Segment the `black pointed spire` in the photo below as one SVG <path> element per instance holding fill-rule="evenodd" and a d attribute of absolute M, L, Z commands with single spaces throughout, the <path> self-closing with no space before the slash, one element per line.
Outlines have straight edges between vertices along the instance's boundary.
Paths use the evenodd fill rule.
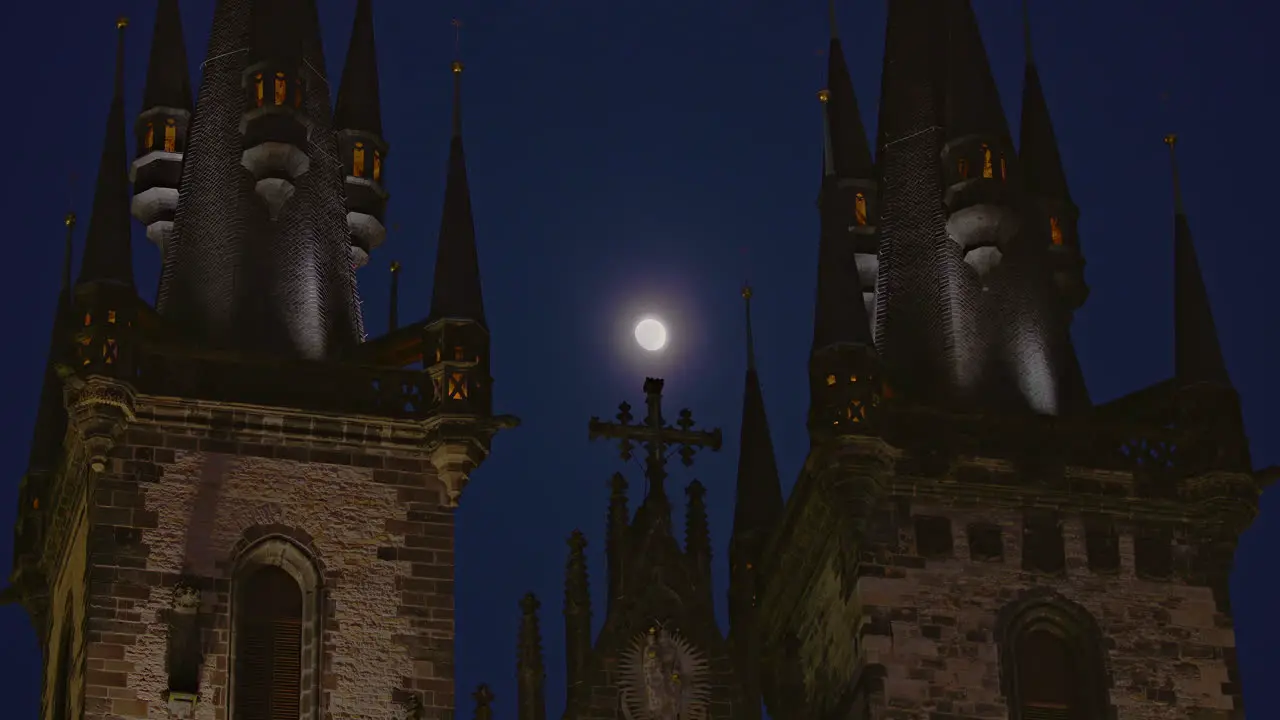
<path fill-rule="evenodd" d="M 545 668 L 543 659 L 541 638 L 537 613 L 540 605 L 534 593 L 528 593 L 521 601 L 522 617 L 520 628 L 517 675 L 518 683 L 517 696 L 518 720 L 546 720 L 545 693 Z"/>
<path fill-rule="evenodd" d="M 382 137 L 382 125 L 378 68 L 371 0 L 358 0 L 350 42 L 335 106 L 334 126 L 341 129 L 363 131 Z"/>
<path fill-rule="evenodd" d="M 830 158 L 833 164 L 829 171 L 840 178 L 868 179 L 873 176 L 872 157 L 860 111 L 836 27 L 834 0 L 829 0 L 829 7 L 831 36 L 828 55 L 828 98 L 825 102 L 830 142 Z"/>
<path fill-rule="evenodd" d="M 1072 204 L 1058 145 L 1038 72 L 1032 52 L 1027 4 L 1024 0 L 1024 38 L 1026 55 L 1023 99 L 1021 113 L 1021 133 L 1019 155 L 1026 190 L 1035 195 Z"/>
<path fill-rule="evenodd" d="M 970 0 L 948 0 L 944 7 L 948 48 L 947 61 L 941 71 L 946 79 L 947 95 L 947 134 L 949 138 L 959 138 L 971 135 L 984 135 L 1002 144 L 1008 144 L 1009 130 L 976 17 Z"/>
<path fill-rule="evenodd" d="M 750 307 L 753 290 L 747 285 L 742 292 L 746 304 L 747 352 L 748 362 L 745 379 L 735 510 L 732 534 L 734 544 L 751 542 L 770 531 L 783 505 L 782 492 L 757 369 L 755 365 Z"/>
<path fill-rule="evenodd" d="M 192 95 L 187 57 L 178 0 L 159 0 L 151 47 L 146 83 L 143 94 L 143 110 L 161 107 L 192 111 Z"/>
<path fill-rule="evenodd" d="M 566 673 L 570 702 L 576 694 L 583 680 L 582 674 L 591 648 L 591 611 L 588 573 L 585 555 L 586 539 L 581 530 L 575 530 L 568 540 L 570 551 L 566 565 L 565 580 L 565 602 L 564 607 L 566 642 Z"/>
<path fill-rule="evenodd" d="M 463 69 L 461 62 L 454 61 L 452 68 L 454 78 L 453 129 L 448 164 L 448 173 L 444 205 L 437 251 L 432 301 L 428 322 L 446 318 L 471 320 L 486 327 L 473 217 L 461 130 L 461 77 Z"/>
<path fill-rule="evenodd" d="M 130 194 L 127 168 L 126 129 L 124 109 L 124 38 L 127 19 L 121 18 L 117 21 L 118 37 L 113 98 L 108 115 L 92 211 L 78 283 L 109 283 L 134 288 L 131 246 Z"/>
<path fill-rule="evenodd" d="M 75 213 L 68 213 L 64 221 L 66 229 L 63 266 L 61 274 L 61 286 L 54 314 L 50 343 L 45 366 L 45 371 L 29 458 L 28 468 L 30 472 L 52 471 L 56 464 L 67 420 L 63 398 L 62 383 L 57 371 L 57 365 L 66 357 L 72 328 L 71 309 L 71 278 L 72 242 L 76 220 Z"/>
<path fill-rule="evenodd" d="M 1174 259 L 1175 307 L 1175 380 L 1181 385 L 1209 383 L 1225 386 L 1231 385 L 1227 372 L 1207 294 L 1182 200 L 1175 147 L 1177 136 L 1170 134 L 1163 139 L 1169 148 L 1172 167 L 1175 215 Z"/>

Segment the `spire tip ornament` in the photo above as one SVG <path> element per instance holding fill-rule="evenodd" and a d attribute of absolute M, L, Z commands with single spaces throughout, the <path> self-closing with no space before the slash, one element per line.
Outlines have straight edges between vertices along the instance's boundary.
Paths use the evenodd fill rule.
<path fill-rule="evenodd" d="M 830 98 L 830 93 L 828 89 L 823 89 L 818 91 L 817 96 L 821 104 L 827 104 Z"/>
<path fill-rule="evenodd" d="M 119 30 L 123 30 L 129 26 L 129 20 L 126 16 L 122 16 L 116 19 L 116 28 Z"/>

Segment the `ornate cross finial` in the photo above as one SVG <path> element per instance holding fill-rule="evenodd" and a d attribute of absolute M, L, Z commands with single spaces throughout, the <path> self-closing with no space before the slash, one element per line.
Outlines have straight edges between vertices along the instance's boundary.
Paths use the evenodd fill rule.
<path fill-rule="evenodd" d="M 722 443 L 721 430 L 717 428 L 709 431 L 693 430 L 694 422 L 688 409 L 681 409 L 675 428 L 668 426 L 662 416 L 661 399 L 664 380 L 657 378 L 647 378 L 643 386 L 646 394 L 647 415 L 642 424 L 633 425 L 630 405 L 624 402 L 619 405 L 618 423 L 601 422 L 598 417 L 592 417 L 589 423 L 589 439 L 594 440 L 601 437 L 619 440 L 622 460 L 631 459 L 634 442 L 644 444 L 647 450 L 646 473 L 651 493 L 659 495 L 664 493 L 663 483 L 667 475 L 665 469 L 667 450 L 670 446 L 678 446 L 683 465 L 691 467 L 696 450 L 706 447 L 718 452 Z"/>

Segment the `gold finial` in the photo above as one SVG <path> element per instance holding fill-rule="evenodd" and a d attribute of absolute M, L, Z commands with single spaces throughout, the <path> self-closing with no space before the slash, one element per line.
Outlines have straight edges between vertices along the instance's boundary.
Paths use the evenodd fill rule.
<path fill-rule="evenodd" d="M 74 212 L 68 212 L 64 219 L 64 224 L 69 228 L 73 227 L 76 223 L 77 218 Z"/>
<path fill-rule="evenodd" d="M 390 265 L 390 273 L 395 274 L 399 272 L 401 268 L 401 264 L 397 260 L 393 260 Z"/>
<path fill-rule="evenodd" d="M 830 92 L 826 89 L 821 89 L 817 94 L 818 99 L 821 103 L 826 104 L 829 100 L 830 96 Z"/>
<path fill-rule="evenodd" d="M 1163 139 L 1164 143 L 1172 148 L 1176 144 L 1177 138 L 1176 134 L 1172 133 L 1165 135 Z"/>
<path fill-rule="evenodd" d="M 463 64 L 459 61 L 454 61 L 451 65 L 451 69 L 453 73 L 457 74 L 463 72 Z"/>
<path fill-rule="evenodd" d="M 744 299 L 749 300 L 753 297 L 753 292 L 752 288 L 749 284 L 744 284 L 741 290 L 741 294 Z"/>
<path fill-rule="evenodd" d="M 129 21 L 127 17 L 122 16 L 117 19 L 116 24 L 117 29 L 122 30 L 126 28 L 129 24 Z"/>

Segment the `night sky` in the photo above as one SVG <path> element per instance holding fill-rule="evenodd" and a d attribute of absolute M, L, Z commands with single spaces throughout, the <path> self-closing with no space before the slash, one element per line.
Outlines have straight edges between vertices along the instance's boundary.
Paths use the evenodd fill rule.
<path fill-rule="evenodd" d="M 815 92 L 823 86 L 828 27 L 824 0 L 383 0 L 375 4 L 388 161 L 390 238 L 359 277 L 370 336 L 386 332 L 390 260 L 403 262 L 401 319 L 425 317 L 443 192 L 455 16 L 463 18 L 464 124 L 497 386 L 495 411 L 519 415 L 524 425 L 497 438 L 493 454 L 464 493 L 457 517 L 457 665 L 460 717 L 470 717 L 470 692 L 481 680 L 492 684 L 498 717 L 514 717 L 517 600 L 530 589 L 542 597 L 549 717 L 559 717 L 564 696 L 562 600 L 565 539 L 575 527 L 588 534 L 597 627 L 602 620 L 603 536 L 609 475 L 621 468 L 632 482 L 634 507 L 643 486 L 638 462 L 623 466 L 614 447 L 586 442 L 590 416 L 611 417 L 622 399 L 640 406 L 645 375 L 667 378 L 668 418 L 687 405 L 698 422 L 725 429 L 726 447 L 673 474 L 678 488 L 696 476 L 708 487 L 719 609 L 724 628 L 727 549 L 745 361 L 741 284 L 753 283 L 757 354 L 785 489 L 793 485 L 806 451 L 807 368 L 816 262 L 821 123 Z M 1231 376 L 1241 393 L 1256 467 L 1280 463 L 1280 391 L 1274 269 L 1280 261 L 1274 213 L 1277 182 L 1275 4 L 1181 0 L 1032 0 L 1033 43 L 1075 201 L 1092 294 L 1075 322 L 1074 338 L 1094 401 L 1107 401 L 1172 374 L 1172 203 L 1165 133 L 1176 131 L 1186 204 Z M 153 0 L 10 3 L 0 59 L 12 74 L 0 126 L 4 138 L 7 278 L 0 286 L 7 330 L 3 359 L 5 427 L 0 444 L 0 571 L 7 573 L 18 484 L 25 465 L 58 282 L 65 212 L 79 212 L 83 238 L 109 98 L 116 15 L 129 15 L 127 112 L 138 112 L 154 13 Z M 1252 718 L 1280 717 L 1267 667 L 1280 664 L 1280 627 L 1271 616 L 1280 594 L 1268 553 L 1280 548 L 1280 489 L 1264 494 L 1261 515 L 1241 541 L 1233 587 L 1246 705 Z M 875 128 L 884 28 L 884 0 L 841 0 L 838 21 L 867 128 Z M 24 610 L 0 607 L 0 691 L 7 718 L 35 718 L 39 704 L 40 654 Z M 1018 0 L 974 0 L 1012 131 L 1017 138 L 1024 54 Z M 320 0 L 329 75 L 336 86 L 349 36 L 354 0 Z M 214 0 L 183 0 L 186 43 L 197 84 Z M 629 331 L 643 312 L 665 317 L 673 335 L 668 353 L 642 358 Z M 159 255 L 135 222 L 134 258 L 143 297 L 154 299 Z"/>

